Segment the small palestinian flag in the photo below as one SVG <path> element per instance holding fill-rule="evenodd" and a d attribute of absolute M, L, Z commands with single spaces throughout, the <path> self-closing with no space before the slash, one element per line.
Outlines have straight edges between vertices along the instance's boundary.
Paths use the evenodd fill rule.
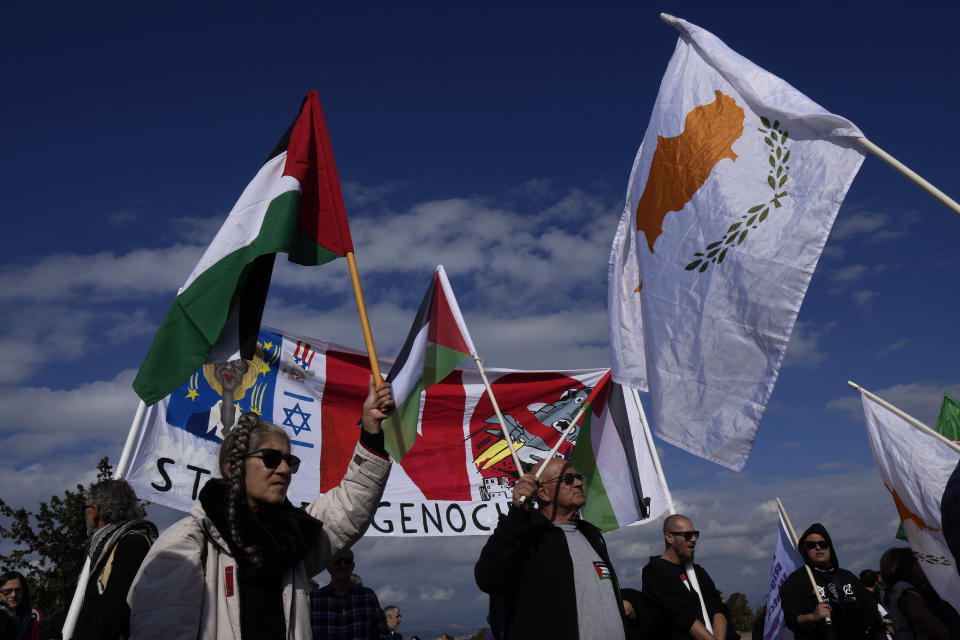
<path fill-rule="evenodd" d="M 640 478 L 640 464 L 650 464 L 649 460 L 638 461 L 634 437 L 623 388 L 612 380 L 609 371 L 597 384 L 585 403 L 584 412 L 573 455 L 573 465 L 582 476 L 587 502 L 580 512 L 583 518 L 606 532 L 649 517 L 649 501 L 644 498 Z"/>
<path fill-rule="evenodd" d="M 395 461 L 400 461 L 413 445 L 416 438 L 422 392 L 430 386 L 444 379 L 466 358 L 476 352 L 444 269 L 441 265 L 436 268 L 433 280 L 424 297 L 405 343 L 387 377 L 390 382 L 397 407 L 393 414 L 383 422 L 386 448 Z"/>
<path fill-rule="evenodd" d="M 287 253 L 290 261 L 309 266 L 322 264 L 354 250 L 331 146 L 318 95 L 312 90 L 304 99 L 299 114 L 242 195 L 173 302 L 134 381 L 133 388 L 147 405 L 158 401 L 182 384 L 202 363 L 226 361 L 239 352 L 244 359 L 252 359 L 276 252 Z"/>
<path fill-rule="evenodd" d="M 601 560 L 602 561 L 593 561 L 593 565 L 598 576 L 598 579 L 603 580 L 607 580 L 611 579 L 611 572 L 609 566 L 605 562 Z"/>

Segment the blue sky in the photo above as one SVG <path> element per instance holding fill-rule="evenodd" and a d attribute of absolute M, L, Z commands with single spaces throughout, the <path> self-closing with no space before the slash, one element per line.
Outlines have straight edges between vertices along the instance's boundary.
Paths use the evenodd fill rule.
<path fill-rule="evenodd" d="M 117 459 L 136 404 L 130 382 L 170 301 L 240 193 L 290 121 L 307 90 L 318 89 L 330 128 L 378 348 L 387 357 L 399 349 L 435 263 L 445 264 L 478 347 L 489 366 L 520 368 L 607 367 L 606 262 L 631 166 L 677 34 L 658 19 L 659 10 L 673 13 L 715 33 L 731 47 L 859 126 L 869 138 L 955 198 L 960 93 L 956 81 L 958 7 L 947 3 L 911 2 L 909 13 L 864 3 L 750 4 L 668 2 L 653 9 L 640 3 L 548 4 L 263 4 L 132 6 L 58 4 L 6 9 L 0 47 L 5 91 L 1 106 L 7 250 L 0 263 L 0 296 L 7 310 L 0 322 L 0 442 L 8 460 L 0 471 L 4 501 L 28 506 L 90 477 L 100 455 Z M 798 528 L 820 519 L 832 532 L 843 564 L 854 570 L 873 567 L 892 540 L 896 515 L 872 462 L 856 395 L 843 384 L 851 378 L 932 425 L 944 391 L 960 393 L 956 339 L 959 218 L 878 160 L 868 156 L 841 209 L 804 303 L 782 373 L 744 473 L 733 473 L 660 442 L 662 460 L 675 498 L 705 533 L 697 555 L 725 592 L 744 591 L 754 604 L 764 597 L 775 528 L 774 496 L 783 498 Z M 472 563 L 483 540 L 402 541 L 370 538 L 359 543 L 358 571 L 370 587 L 403 608 L 405 633 L 467 632 L 483 625 L 485 601 L 472 583 Z M 270 325 L 358 348 L 362 340 L 342 261 L 313 271 L 278 262 L 265 320 Z M 609 540 L 622 583 L 638 587 L 640 568 L 662 543 L 657 524 L 613 533 Z M 169 523 L 176 514 L 157 511 L 157 519 Z"/>

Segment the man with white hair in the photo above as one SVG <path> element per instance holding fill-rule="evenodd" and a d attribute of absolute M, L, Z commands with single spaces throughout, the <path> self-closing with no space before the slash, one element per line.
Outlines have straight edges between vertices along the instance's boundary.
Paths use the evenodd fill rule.
<path fill-rule="evenodd" d="M 579 517 L 580 510 L 586 503 L 582 477 L 567 460 L 557 458 L 541 463 L 545 468 L 539 481 L 532 472 L 524 474 L 514 486 L 512 503 L 484 547 L 475 568 L 475 578 L 480 589 L 492 595 L 504 596 L 506 602 L 506 637 L 532 639 L 621 640 L 625 638 L 622 600 L 618 583 L 599 529 Z M 535 500 L 538 509 L 531 508 Z"/>

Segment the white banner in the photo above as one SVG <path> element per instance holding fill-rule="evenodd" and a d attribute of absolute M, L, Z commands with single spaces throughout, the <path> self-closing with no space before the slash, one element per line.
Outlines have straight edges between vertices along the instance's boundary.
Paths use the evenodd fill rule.
<path fill-rule="evenodd" d="M 242 412 L 253 410 L 287 430 L 294 454 L 303 459 L 287 495 L 294 504 L 306 503 L 341 481 L 360 434 L 359 419 L 370 373 L 366 354 L 348 348 L 262 329 L 255 359 L 203 366 L 181 388 L 149 408 L 129 468 L 128 480 L 141 498 L 184 511 L 190 509 L 205 481 L 218 474 L 216 459 L 222 436 Z M 476 370 L 458 370 L 423 393 L 417 441 L 400 464 L 394 463 L 382 502 L 368 535 L 488 535 L 510 502 L 515 469 L 493 409 Z M 583 398 L 605 373 L 603 369 L 568 371 L 517 371 L 493 369 L 486 371 L 514 439 L 526 443 L 517 451 L 522 462 L 541 460 L 580 407 Z M 641 490 L 655 518 L 667 505 L 651 464 L 639 470 Z M 638 424 L 633 439 L 637 460 L 651 460 L 645 439 Z M 572 453 L 575 437 L 561 444 L 560 454 Z"/>

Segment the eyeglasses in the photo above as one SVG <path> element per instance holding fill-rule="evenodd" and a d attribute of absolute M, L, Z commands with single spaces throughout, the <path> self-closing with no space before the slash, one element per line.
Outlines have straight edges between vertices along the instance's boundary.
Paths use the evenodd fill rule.
<path fill-rule="evenodd" d="M 246 454 L 245 458 L 256 457 L 260 457 L 265 467 L 271 469 L 275 469 L 280 466 L 281 461 L 286 461 L 292 474 L 297 472 L 301 461 L 299 457 L 289 453 L 285 454 L 280 451 L 273 449 L 265 448 L 253 451 Z"/>
<path fill-rule="evenodd" d="M 807 550 L 822 549 L 829 549 L 830 545 L 825 541 L 821 540 L 822 541 L 807 541 L 804 543 Z"/>
<path fill-rule="evenodd" d="M 694 530 L 690 531 L 681 531 L 667 532 L 671 535 L 684 537 L 684 539 L 688 541 L 695 537 L 695 538 L 699 539 L 701 532 L 698 530 Z"/>
<path fill-rule="evenodd" d="M 568 472 L 550 480 L 545 481 L 541 484 L 549 484 L 558 480 L 562 480 L 564 484 L 573 485 L 576 480 L 583 481 L 583 476 L 578 473 L 574 473 Z"/>
<path fill-rule="evenodd" d="M 353 566 L 355 561 L 351 558 L 341 558 L 332 562 L 332 565 L 337 566 Z"/>
<path fill-rule="evenodd" d="M 7 597 L 16 594 L 23 594 L 24 590 L 23 588 L 18 587 L 16 588 L 12 588 L 0 590 L 0 595 Z"/>

